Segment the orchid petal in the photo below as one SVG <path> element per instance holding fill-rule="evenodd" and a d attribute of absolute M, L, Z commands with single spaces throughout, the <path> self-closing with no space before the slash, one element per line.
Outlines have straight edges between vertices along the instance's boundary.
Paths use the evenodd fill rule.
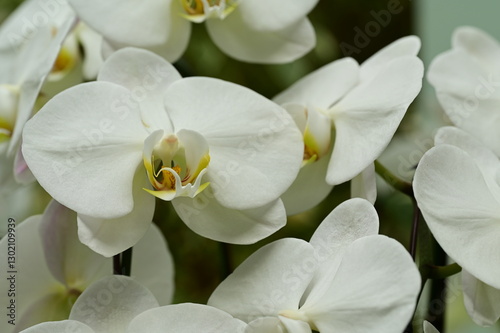
<path fill-rule="evenodd" d="M 303 143 L 301 134 L 286 111 L 274 103 L 246 88 L 233 84 L 210 78 L 187 78 L 171 84 L 165 95 L 166 107 L 175 129 L 191 129 L 201 134 L 206 140 L 210 148 L 210 159 L 206 179 L 214 189 L 217 200 L 224 206 L 236 209 L 247 209 L 263 206 L 277 199 L 290 185 L 298 174 L 303 155 Z M 203 113 L 203 117 L 199 117 L 199 112 Z M 279 167 L 286 164 L 287 168 Z M 193 98 L 194 93 L 198 98 Z"/>
<path fill-rule="evenodd" d="M 321 298 L 308 298 L 301 309 L 314 324 L 320 332 L 371 332 L 398 333 L 403 331 L 412 317 L 416 304 L 421 282 L 420 275 L 411 257 L 401 244 L 394 240 L 380 235 L 374 235 L 361 238 L 355 241 L 349 246 L 344 255 L 341 263 L 329 288 Z"/>
<path fill-rule="evenodd" d="M 104 257 L 98 255 L 87 247 L 79 242 L 77 230 L 77 218 L 76 213 L 53 200 L 46 209 L 40 222 L 40 236 L 42 240 L 45 257 L 45 261 L 52 274 L 60 283 L 68 288 L 73 288 L 81 291 L 87 287 L 92 281 L 90 278 L 96 275 L 103 275 L 112 273 L 111 269 Z M 76 261 L 74 258 L 80 258 Z"/>
<path fill-rule="evenodd" d="M 135 0 L 109 0 L 104 2 L 97 0 L 69 0 L 70 5 L 74 8 L 78 15 L 82 20 L 99 33 L 105 37 L 117 42 L 126 43 L 130 45 L 141 46 L 145 46 L 159 44 L 165 41 L 171 32 L 169 30 L 169 16 L 175 14 L 170 12 L 172 0 L 156 0 L 148 1 L 147 5 L 139 6 Z"/>
<path fill-rule="evenodd" d="M 134 318 L 128 327 L 127 332 L 132 333 L 138 332 L 159 333 L 190 333 L 194 332 L 205 333 L 217 332 L 224 333 L 244 332 L 245 323 L 218 309 L 206 305 L 187 303 L 160 307 L 146 311 Z"/>
<path fill-rule="evenodd" d="M 350 245 L 357 239 L 368 236 L 377 235 L 379 227 L 379 220 L 377 212 L 371 203 L 364 199 L 354 198 L 343 202 L 332 211 L 323 221 L 318 227 L 311 238 L 310 243 L 315 248 L 315 256 L 320 264 L 317 269 L 305 295 L 308 298 L 322 297 L 335 277 L 335 273 L 337 269 L 343 254 Z"/>
<path fill-rule="evenodd" d="M 123 333 L 134 317 L 147 310 L 158 307 L 158 303 L 150 291 L 129 277 L 121 276 L 108 276 L 98 281 L 90 286 L 82 293 L 73 306 L 69 319 L 78 321 L 91 327 L 95 333 Z"/>
<path fill-rule="evenodd" d="M 326 175 L 331 153 L 329 153 L 315 162 L 304 165 L 300 170 L 295 180 L 289 188 L 281 197 L 286 209 L 287 215 L 293 215 L 303 212 L 316 206 L 328 196 L 333 187 L 326 182 Z"/>
<path fill-rule="evenodd" d="M 330 63 L 305 76 L 287 89 L 273 98 L 275 102 L 282 105 L 288 103 L 295 103 L 310 107 L 314 107 L 325 110 L 333 105 L 357 84 L 359 80 L 359 65 L 353 58 L 345 58 Z"/>
<path fill-rule="evenodd" d="M 499 192 L 491 192 L 487 182 L 479 167 L 471 156 L 461 149 L 448 145 L 441 145 L 428 151 L 420 161 L 416 171 L 413 184 L 416 199 L 424 217 L 433 235 L 449 256 L 453 258 L 459 265 L 484 282 L 500 289 L 498 278 L 500 272 L 500 253 L 497 239 L 500 232 L 500 206 L 498 202 Z"/>
<path fill-rule="evenodd" d="M 500 44 L 497 40 L 487 33 L 477 28 L 469 26 L 464 26 L 456 29 L 453 34 L 452 39 L 452 45 L 454 49 L 459 49 L 465 51 L 471 56 L 488 71 L 494 70 L 495 71 L 500 70 L 500 66 L 498 60 L 500 57 Z"/>
<path fill-rule="evenodd" d="M 230 275 L 219 285 L 209 299 L 208 304 L 223 310 L 244 321 L 249 322 L 256 318 L 268 316 L 276 316 L 281 310 L 298 310 L 299 301 L 313 274 L 316 264 L 313 253 L 313 249 L 308 243 L 298 239 L 289 238 L 276 241 L 259 249 L 248 258 Z"/>
<path fill-rule="evenodd" d="M 173 259 L 166 242 L 159 228 L 153 224 L 140 241 L 133 248 L 131 272 L 131 277 L 135 279 L 150 290 L 156 298 L 160 305 L 166 305 L 171 303 L 175 288 L 174 283 L 174 266 Z"/>
<path fill-rule="evenodd" d="M 31 170 L 41 185 L 59 202 L 81 214 L 102 218 L 115 218 L 130 213 L 133 207 L 132 186 L 133 177 L 142 159 L 141 148 L 147 133 L 142 125 L 137 107 L 125 106 L 124 102 L 129 96 L 128 90 L 117 85 L 105 82 L 91 82 L 68 89 L 52 99 L 26 124 L 23 139 L 23 155 Z M 55 127 L 58 131 L 49 131 Z"/>
<path fill-rule="evenodd" d="M 465 151 L 473 158 L 484 175 L 484 176 L 488 178 L 487 185 L 491 185 L 490 188 L 494 191 L 498 186 L 496 182 L 497 173 L 500 168 L 500 162 L 498 157 L 482 143 L 477 139 L 471 135 L 456 127 L 450 127 L 443 127 L 438 130 L 434 139 L 436 146 L 446 144 L 455 146 Z"/>
<path fill-rule="evenodd" d="M 97 333 L 86 325 L 78 321 L 72 320 L 63 320 L 65 321 L 49 322 L 45 322 L 22 331 L 22 333 L 45 333 L 49 332 L 54 333 L 65 333 L 69 332 L 76 333 Z"/>
<path fill-rule="evenodd" d="M 279 64 L 293 61 L 301 57 L 312 49 L 316 42 L 315 33 L 312 25 L 307 18 L 298 21 L 297 23 L 272 32 L 266 31 L 260 31 L 249 25 L 244 20 L 243 14 L 238 10 L 236 10 L 223 20 L 208 20 L 206 23 L 207 30 L 214 43 L 225 53 L 238 60 L 253 63 Z"/>
<path fill-rule="evenodd" d="M 145 191 L 141 185 L 146 183 L 146 175 L 139 169 L 135 177 L 133 187 L 133 195 L 134 205 L 133 209 L 129 214 L 113 219 L 105 219 L 88 216 L 81 214 L 78 215 L 78 235 L 81 242 L 89 247 L 94 251 L 106 257 L 111 257 L 135 245 L 145 234 L 150 227 L 154 212 L 155 202 L 155 198 Z"/>
<path fill-rule="evenodd" d="M 493 326 L 500 318 L 500 290 L 492 287 L 477 279 L 473 275 L 462 269 L 462 276 L 464 299 L 465 306 L 469 315 L 476 324 L 483 326 Z"/>
<path fill-rule="evenodd" d="M 379 72 L 383 71 L 385 67 L 389 65 L 390 61 L 401 57 L 410 56 L 416 56 L 420 48 L 421 44 L 420 39 L 416 36 L 407 36 L 397 40 L 394 42 L 383 48 L 369 58 L 361 65 L 360 72 L 361 81 L 364 82 L 368 81 L 376 76 Z"/>
<path fill-rule="evenodd" d="M 130 90 L 133 97 L 136 102 L 141 104 L 141 117 L 143 122 L 146 127 L 154 129 L 163 129 L 171 133 L 172 128 L 168 117 L 163 106 L 163 94 L 172 83 L 182 78 L 175 68 L 161 57 L 148 51 L 129 47 L 115 52 L 106 60 L 99 73 L 98 80 L 111 82 L 122 86 Z"/>
<path fill-rule="evenodd" d="M 351 197 L 357 197 L 367 199 L 370 203 L 374 204 L 377 196 L 376 179 L 375 165 L 372 163 L 364 170 L 358 175 L 354 177 L 351 181 Z"/>
<path fill-rule="evenodd" d="M 490 69 L 486 69 L 462 49 L 454 49 L 441 54 L 434 59 L 430 66 L 428 73 L 428 80 L 435 87 L 439 101 L 452 123 L 470 133 L 478 138 L 500 157 L 500 151 L 498 125 L 500 121 L 500 116 L 497 110 L 500 103 L 500 92 L 497 87 L 500 73 L 496 73 Z"/>
<path fill-rule="evenodd" d="M 334 148 L 327 175 L 327 182 L 332 185 L 339 184 L 353 178 L 375 161 L 390 142 L 409 105 L 420 91 L 423 72 L 422 62 L 416 57 L 401 57 L 391 62 L 371 80 L 363 83 L 355 88 L 330 110 L 334 122 L 336 133 Z"/>
<path fill-rule="evenodd" d="M 201 193 L 194 198 L 178 197 L 173 200 L 172 203 L 177 213 L 190 229 L 203 236 L 215 240 L 235 244 L 249 244 L 254 243 L 268 236 L 283 227 L 286 223 L 286 213 L 283 204 L 279 199 L 261 207 L 243 210 L 230 209 L 223 206 L 215 199 L 215 195 L 210 185 Z"/>
<path fill-rule="evenodd" d="M 40 237 L 39 236 L 38 229 L 42 216 L 38 215 L 29 218 L 17 225 L 15 231 L 15 235 L 18 242 L 13 244 L 16 245 L 16 258 L 18 259 L 14 264 L 14 271 L 23 273 L 14 276 L 17 291 L 16 296 L 16 317 L 18 321 L 24 321 L 27 327 L 39 323 L 33 320 L 39 318 L 38 313 L 43 312 L 43 308 L 32 306 L 40 299 L 51 299 L 52 296 L 62 289 L 60 284 L 52 275 L 46 265 Z M 9 233 L 0 240 L 0 266 L 6 279 L 10 276 L 9 271 L 13 271 L 12 267 L 9 268 L 8 261 Z M 10 285 L 8 282 L 0 284 L 0 301 L 7 306 L 10 302 L 8 297 Z M 8 324 L 7 320 L 1 320 L 0 327 L 2 332 L 13 332 L 12 325 Z M 11 237 L 10 245 L 12 248 L 13 242 Z M 36 276 L 36 281 L 32 278 Z"/>
<path fill-rule="evenodd" d="M 295 2 L 289 2 L 284 6 L 283 2 L 279 0 L 269 0 L 265 2 L 255 1 L 242 1 L 238 3 L 235 12 L 237 11 L 241 13 L 241 17 L 246 25 L 257 31 L 263 31 L 268 32 L 280 30 L 295 24 L 302 20 L 316 5 L 319 0 L 307 0 Z"/>
<path fill-rule="evenodd" d="M 102 36 L 82 22 L 77 26 L 78 36 L 80 41 L 83 48 L 84 52 L 83 68 L 82 69 L 84 78 L 88 80 L 97 78 L 99 71 L 102 66 L 104 61 L 101 49 L 103 40 Z"/>
<path fill-rule="evenodd" d="M 286 329 L 288 333 L 312 333 L 311 328 L 308 323 L 300 320 L 291 319 L 280 315 L 280 319 L 283 325 Z"/>
<path fill-rule="evenodd" d="M 247 326 L 244 332 L 247 333 L 286 333 L 278 317 L 260 317 L 250 322 Z"/>

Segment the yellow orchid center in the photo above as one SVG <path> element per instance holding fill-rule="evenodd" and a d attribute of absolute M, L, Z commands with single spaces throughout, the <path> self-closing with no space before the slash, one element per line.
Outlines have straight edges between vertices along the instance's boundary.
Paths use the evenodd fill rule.
<path fill-rule="evenodd" d="M 154 133 L 146 140 L 143 159 L 148 178 L 154 190 L 145 190 L 150 193 L 164 200 L 170 200 L 177 196 L 185 196 L 194 197 L 209 185 L 209 183 L 202 184 L 201 180 L 206 171 L 210 161 L 210 156 L 208 150 L 208 145 L 202 136 L 194 131 L 183 130 L 176 134 L 171 134 L 163 135 L 158 139 L 162 131 Z"/>
<path fill-rule="evenodd" d="M 61 79 L 71 71 L 76 66 L 79 61 L 79 56 L 78 43 L 75 36 L 73 31 L 66 39 L 58 54 L 58 55 L 48 76 L 48 81 L 56 81 Z"/>
<path fill-rule="evenodd" d="M 216 17 L 220 19 L 224 19 L 228 15 L 234 10 L 237 4 L 237 0 L 180 0 L 185 13 L 182 14 L 184 17 L 193 22 L 199 23 L 204 21 L 208 18 Z"/>
<path fill-rule="evenodd" d="M 19 91 L 19 87 L 11 85 L 4 84 L 0 86 L 0 142 L 8 140 L 12 135 L 15 124 L 17 113 Z"/>

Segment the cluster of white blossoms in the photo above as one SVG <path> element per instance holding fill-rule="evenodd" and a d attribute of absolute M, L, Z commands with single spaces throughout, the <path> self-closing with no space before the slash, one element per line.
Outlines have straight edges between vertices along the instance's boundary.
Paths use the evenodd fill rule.
<path fill-rule="evenodd" d="M 462 271 L 465 305 L 473 320 L 480 325 L 493 325 L 500 317 L 500 135 L 500 44 L 482 31 L 464 26 L 453 35 L 453 49 L 435 58 L 427 75 L 454 127 L 440 128 L 434 145 L 419 162 L 410 190 L 417 211 L 409 252 L 398 240 L 379 234 L 379 217 L 373 205 L 377 196 L 375 163 L 390 143 L 408 109 L 421 90 L 424 67 L 418 56 L 421 41 L 415 36 L 406 36 L 386 46 L 361 64 L 351 58 L 338 59 L 305 76 L 271 99 L 241 85 L 209 77 L 182 77 L 173 62 L 180 59 L 188 46 L 192 23 L 204 23 L 213 42 L 227 55 L 241 61 L 266 64 L 291 62 L 303 56 L 317 44 L 314 29 L 307 15 L 319 1 L 305 0 L 284 4 L 276 0 L 119 0 L 26 0 L 0 27 L 0 194 L 4 203 L 18 190 L 37 183 L 52 197 L 43 214 L 31 216 L 0 234 L 0 267 L 2 274 L 0 304 L 8 313 L 0 323 L 1 333 L 74 332 L 86 333 L 147 332 L 309 333 L 313 332 L 396 333 L 411 331 L 415 310 L 428 276 L 421 272 L 450 268 L 414 261 L 420 211 L 437 242 Z M 351 198 L 332 208 L 309 240 L 285 237 L 258 248 L 214 289 L 206 304 L 174 303 L 174 260 L 163 237 L 169 231 L 156 213 L 169 202 L 178 217 L 195 233 L 215 241 L 243 245 L 257 243 L 287 225 L 287 217 L 317 207 L 337 185 L 350 181 Z M 428 333 L 437 331 L 431 323 L 415 318 L 413 326 Z M 398 177 L 376 170 L 398 190 Z M 25 210 L 31 205 L 21 192 Z"/>

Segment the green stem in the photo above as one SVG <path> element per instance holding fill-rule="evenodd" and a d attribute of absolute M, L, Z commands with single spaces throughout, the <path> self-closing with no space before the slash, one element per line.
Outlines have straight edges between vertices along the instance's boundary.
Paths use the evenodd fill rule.
<path fill-rule="evenodd" d="M 122 274 L 121 273 L 121 255 L 120 253 L 113 256 L 113 274 L 118 275 Z"/>
<path fill-rule="evenodd" d="M 387 183 L 397 190 L 413 198 L 413 191 L 411 183 L 405 181 L 399 178 L 384 166 L 377 160 L 373 163 L 375 163 L 375 169 L 376 173 L 380 175 Z"/>
<path fill-rule="evenodd" d="M 431 285 L 430 296 L 427 309 L 427 320 L 440 332 L 445 332 L 445 324 L 444 319 L 447 306 L 447 302 L 445 297 L 446 287 L 445 278 L 433 279 L 430 281 Z M 444 251 L 434 238 L 433 241 L 433 259 L 432 264 L 427 264 L 429 271 L 428 273 L 439 273 L 448 270 L 439 267 L 445 267 L 447 257 Z M 453 273 L 454 269 L 451 270 Z"/>
<path fill-rule="evenodd" d="M 220 252 L 222 261 L 220 266 L 221 268 L 220 273 L 221 281 L 225 280 L 226 277 L 232 273 L 232 262 L 230 252 L 229 244 L 221 242 L 219 244 Z"/>
<path fill-rule="evenodd" d="M 444 266 L 427 265 L 421 266 L 421 271 L 422 275 L 429 279 L 445 279 L 458 273 L 463 269 L 456 263 L 455 263 Z"/>

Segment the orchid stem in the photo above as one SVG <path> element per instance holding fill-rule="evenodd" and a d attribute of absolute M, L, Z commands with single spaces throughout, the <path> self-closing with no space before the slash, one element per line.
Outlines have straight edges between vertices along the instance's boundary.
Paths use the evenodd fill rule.
<path fill-rule="evenodd" d="M 230 251 L 229 244 L 221 242 L 220 241 L 219 245 L 221 256 L 221 281 L 223 281 L 226 277 L 232 273 L 232 267 Z"/>
<path fill-rule="evenodd" d="M 113 256 L 113 274 L 116 275 L 121 275 L 121 255 L 120 253 Z"/>
<path fill-rule="evenodd" d="M 124 251 L 121 258 L 122 259 L 121 266 L 121 274 L 125 276 L 129 276 L 131 275 L 132 255 L 133 251 L 133 247 L 130 247 L 130 248 Z"/>
<path fill-rule="evenodd" d="M 132 247 L 123 252 L 113 256 L 113 274 L 118 275 L 130 276 L 131 272 L 132 254 Z"/>
<path fill-rule="evenodd" d="M 459 273 L 462 269 L 457 263 L 454 263 L 444 266 L 427 265 L 421 268 L 424 272 L 425 276 L 429 279 L 444 279 Z"/>
<path fill-rule="evenodd" d="M 373 163 L 375 164 L 375 169 L 376 173 L 380 175 L 385 181 L 395 189 L 413 198 L 413 191 L 411 183 L 405 181 L 401 179 L 395 175 L 377 160 Z"/>

